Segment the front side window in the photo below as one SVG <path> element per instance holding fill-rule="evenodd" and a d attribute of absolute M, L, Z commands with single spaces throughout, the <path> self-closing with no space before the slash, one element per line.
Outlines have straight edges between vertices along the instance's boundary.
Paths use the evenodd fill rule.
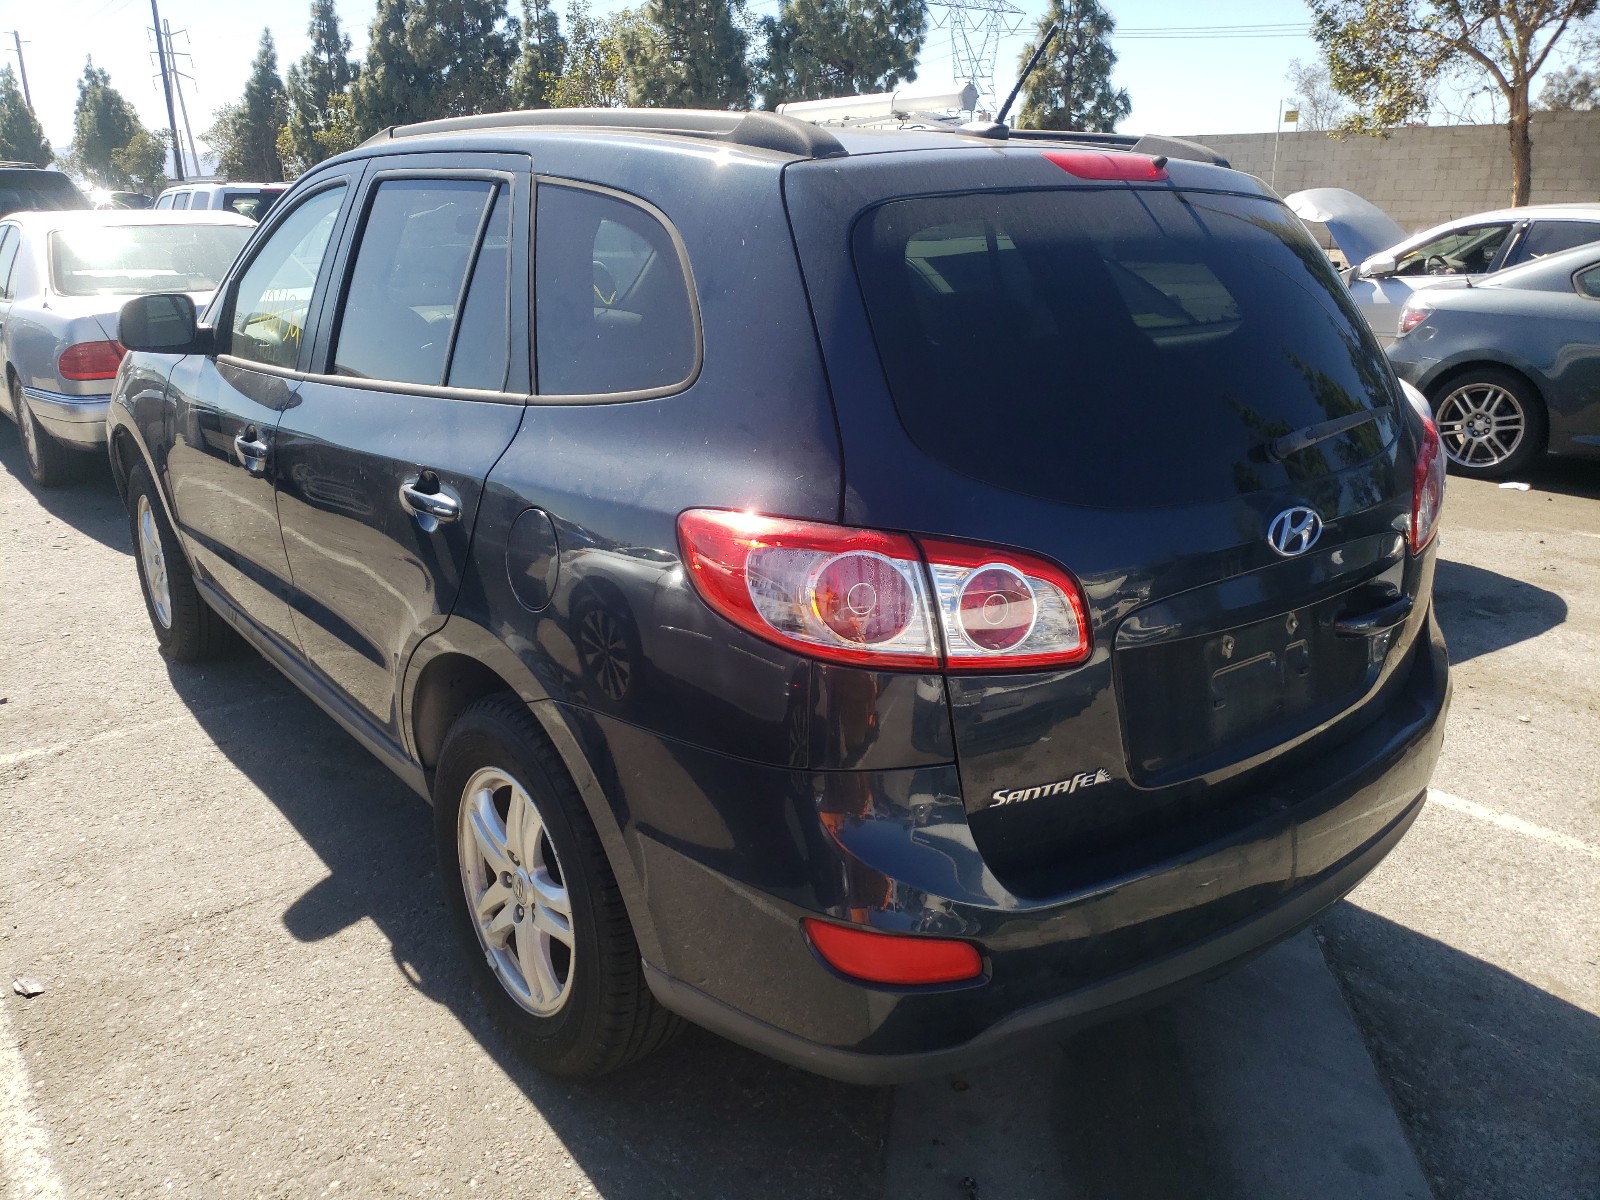
<path fill-rule="evenodd" d="M 668 389 L 687 383 L 697 366 L 698 331 L 689 283 L 677 246 L 663 224 L 643 208 L 609 194 L 544 183 L 539 187 L 535 228 L 535 334 L 539 392 L 548 395 L 604 395 Z"/>
<path fill-rule="evenodd" d="M 15 226 L 9 225 L 0 230 L 0 298 L 13 300 L 14 296 L 10 281 L 20 244 L 19 233 Z"/>
<path fill-rule="evenodd" d="M 296 367 L 314 290 L 346 189 L 342 183 L 314 195 L 298 206 L 273 232 L 239 280 L 232 308 L 230 354 L 256 362 L 288 369 Z"/>
<path fill-rule="evenodd" d="M 1527 262 L 1600 240 L 1600 222 L 1539 220 L 1530 227 L 1508 260 L 1508 266 Z"/>
<path fill-rule="evenodd" d="M 171 207 L 174 209 L 187 210 L 190 206 L 190 202 L 192 193 L 186 192 L 176 194 L 173 198 Z"/>
<path fill-rule="evenodd" d="M 497 190 L 494 183 L 482 180 L 395 179 L 382 182 L 373 195 L 342 309 L 333 366 L 336 375 L 438 386 L 442 383 L 458 310 L 486 208 Z"/>
<path fill-rule="evenodd" d="M 1488 272 L 1512 230 L 1509 223 L 1467 227 L 1435 238 L 1403 254 L 1397 262 L 1396 274 L 1408 276 L 1430 275 L 1477 274 Z"/>
<path fill-rule="evenodd" d="M 190 292 L 214 290 L 248 239 L 250 228 L 242 225 L 165 225 L 84 227 L 50 233 L 50 263 L 52 287 L 62 296 L 131 295 L 181 291 Z"/>
<path fill-rule="evenodd" d="M 1600 300 L 1600 265 L 1588 269 L 1577 275 L 1575 282 L 1577 291 L 1581 294 Z"/>

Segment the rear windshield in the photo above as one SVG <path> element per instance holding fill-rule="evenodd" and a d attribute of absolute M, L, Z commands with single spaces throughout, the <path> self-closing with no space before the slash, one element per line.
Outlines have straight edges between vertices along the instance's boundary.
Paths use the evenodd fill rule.
<path fill-rule="evenodd" d="M 65 175 L 51 171 L 0 170 L 0 216 L 19 211 L 78 210 L 91 208 L 88 200 Z"/>
<path fill-rule="evenodd" d="M 142 294 L 171 291 L 208 291 L 214 289 L 253 230 L 245 225 L 134 225 L 91 227 L 53 232 L 50 236 L 51 275 L 54 289 L 61 295 Z"/>
<path fill-rule="evenodd" d="M 853 234 L 855 259 L 876 342 L 900 418 L 915 441 L 934 458 L 985 482 L 1054 500 L 1105 507 L 1147 507 L 1220 499 L 1330 473 L 1370 459 L 1395 436 L 1397 396 L 1379 350 L 1325 258 L 1285 207 L 1265 200 L 1211 194 L 1075 189 L 930 197 L 889 202 L 864 215 Z M 1378 418 L 1280 459 L 1267 451 L 1274 438 L 1371 409 Z"/>

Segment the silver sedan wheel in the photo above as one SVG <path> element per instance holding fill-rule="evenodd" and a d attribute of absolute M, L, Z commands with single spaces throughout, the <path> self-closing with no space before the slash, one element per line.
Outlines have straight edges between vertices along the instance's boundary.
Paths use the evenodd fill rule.
<path fill-rule="evenodd" d="M 155 617 L 163 629 L 170 629 L 172 620 L 172 600 L 167 568 L 156 521 L 148 497 L 141 493 L 137 501 L 137 523 L 140 561 Z"/>
<path fill-rule="evenodd" d="M 477 770 L 464 787 L 457 823 L 457 854 L 468 908 L 489 965 L 512 998 L 534 1016 L 550 1017 L 563 1008 L 572 990 L 574 952 L 571 901 L 559 860 L 536 805 L 523 787 L 498 767 Z"/>
<path fill-rule="evenodd" d="M 37 442 L 37 434 L 31 413 L 25 407 L 26 402 L 17 387 L 11 386 L 11 400 L 19 429 L 26 459 L 31 469 L 36 472 L 39 464 L 39 448 Z"/>
<path fill-rule="evenodd" d="M 1442 444 L 1448 458 L 1464 467 L 1481 468 L 1497 466 L 1514 455 L 1526 435 L 1527 417 L 1522 404 L 1511 392 L 1494 383 L 1468 383 L 1449 392 L 1438 405 L 1436 419 Z"/>

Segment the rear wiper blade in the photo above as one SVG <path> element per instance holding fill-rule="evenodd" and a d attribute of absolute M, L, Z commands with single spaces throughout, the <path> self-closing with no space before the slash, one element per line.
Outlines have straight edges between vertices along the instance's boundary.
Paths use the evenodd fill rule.
<path fill-rule="evenodd" d="M 1306 427 L 1300 430 L 1275 438 L 1266 444 L 1265 451 L 1269 461 L 1278 462 L 1317 443 L 1376 420 L 1379 415 L 1378 410 L 1367 410 Z"/>

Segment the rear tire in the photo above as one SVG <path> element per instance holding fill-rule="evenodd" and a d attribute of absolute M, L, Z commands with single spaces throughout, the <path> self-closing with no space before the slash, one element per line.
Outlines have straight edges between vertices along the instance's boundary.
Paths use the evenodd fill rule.
<path fill-rule="evenodd" d="M 447 734 L 434 780 L 437 847 L 446 905 L 475 984 L 491 1019 L 519 1054 L 541 1070 L 566 1077 L 594 1077 L 617 1070 L 655 1051 L 679 1030 L 680 1020 L 658 1004 L 645 982 L 640 954 L 614 875 L 577 789 L 522 700 L 503 692 L 470 705 Z"/>
<path fill-rule="evenodd" d="M 160 499 L 142 465 L 130 469 L 127 484 L 127 498 L 135 559 L 148 614 L 162 651 L 171 661 L 198 662 L 220 657 L 234 646 L 233 633 L 221 616 L 200 597 L 188 562 L 169 525 Z"/>
<path fill-rule="evenodd" d="M 1498 479 L 1523 471 L 1531 462 L 1545 453 L 1548 441 L 1548 415 L 1540 397 L 1526 379 L 1509 371 L 1484 366 L 1454 377 L 1434 389 L 1430 399 L 1450 472 L 1469 478 Z"/>
<path fill-rule="evenodd" d="M 31 478 L 39 487 L 55 487 L 72 481 L 78 477 L 81 464 L 77 456 L 42 428 L 32 413 L 16 377 L 8 376 L 7 382 L 13 411 L 21 434 L 26 464 Z"/>

